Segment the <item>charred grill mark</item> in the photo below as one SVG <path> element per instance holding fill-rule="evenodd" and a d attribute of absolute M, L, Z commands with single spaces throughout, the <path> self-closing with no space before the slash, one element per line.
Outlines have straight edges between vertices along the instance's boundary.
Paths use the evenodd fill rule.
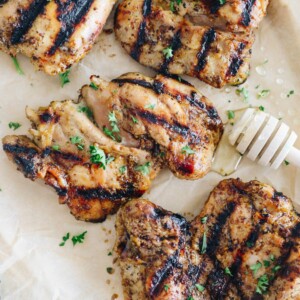
<path fill-rule="evenodd" d="M 14 28 L 11 37 L 11 44 L 13 45 L 17 44 L 21 42 L 24 36 L 29 30 L 32 26 L 33 23 L 37 17 L 37 16 L 43 12 L 44 8 L 49 1 L 47 0 L 34 0 L 27 9 L 19 10 L 20 17 L 17 24 Z M 4 3 L 7 1 L 2 2 L 0 4 Z"/>
<path fill-rule="evenodd" d="M 151 11 L 152 0 L 144 0 L 142 11 L 143 19 L 140 24 L 139 28 L 136 42 L 130 54 L 132 58 L 138 61 L 140 56 L 141 51 L 141 47 L 144 45 L 146 37 L 146 21 L 148 16 L 150 15 Z"/>
<path fill-rule="evenodd" d="M 229 202 L 223 211 L 217 216 L 216 221 L 212 229 L 212 233 L 208 240 L 207 245 L 207 251 L 206 251 L 210 256 L 214 256 L 215 252 L 216 251 L 219 244 L 220 236 L 220 235 L 225 224 L 230 216 L 234 210 L 236 206 L 236 202 Z M 201 246 L 201 242 L 200 240 L 200 244 Z"/>
<path fill-rule="evenodd" d="M 9 1 L 7 0 L 0 0 L 0 5 L 3 5 Z"/>
<path fill-rule="evenodd" d="M 243 43 L 240 43 L 237 51 L 233 56 L 231 60 L 231 62 L 227 71 L 226 76 L 236 76 L 240 67 L 243 63 L 243 59 L 241 58 L 241 54 L 246 45 L 242 42 Z"/>
<path fill-rule="evenodd" d="M 245 243 L 246 247 L 251 248 L 253 248 L 259 236 L 260 228 L 259 224 L 258 226 L 257 224 L 255 227 L 250 233 Z"/>
<path fill-rule="evenodd" d="M 220 8 L 223 4 L 220 4 L 223 2 L 219 0 L 202 0 L 202 1 L 209 9 L 212 14 L 213 14 L 217 13 Z"/>
<path fill-rule="evenodd" d="M 15 158 L 14 156 L 14 161 L 21 169 L 25 177 L 34 178 L 36 177 L 36 172 L 35 165 L 33 159 L 28 158 L 20 156 L 16 156 Z"/>
<path fill-rule="evenodd" d="M 68 40 L 75 30 L 77 25 L 81 22 L 89 10 L 94 1 L 95 0 L 87 0 L 71 1 L 69 0 L 65 1 L 55 0 L 58 7 L 58 11 L 59 16 L 58 18 L 61 24 L 61 28 L 59 32 L 56 37 L 55 41 L 53 45 L 49 50 L 48 53 L 50 56 L 54 54 L 57 49 L 61 46 Z"/>
<path fill-rule="evenodd" d="M 174 269 L 180 267 L 178 260 L 179 251 L 177 250 L 174 255 L 168 258 L 168 259 L 163 266 L 163 267 L 158 270 L 152 277 L 151 283 L 151 287 L 149 293 L 150 296 L 156 296 L 160 291 L 163 283 L 166 278 L 172 274 Z"/>
<path fill-rule="evenodd" d="M 164 74 L 169 74 L 168 69 L 168 67 L 171 61 L 172 61 L 175 54 L 177 50 L 179 50 L 182 44 L 181 43 L 181 32 L 179 29 L 175 34 L 172 41 L 170 46 L 169 46 L 172 50 L 172 57 L 167 58 L 165 57 L 161 67 L 160 70 L 161 73 Z"/>
<path fill-rule="evenodd" d="M 300 236 L 300 223 L 297 223 L 293 229 L 292 230 L 292 236 L 296 238 L 299 238 Z"/>
<path fill-rule="evenodd" d="M 149 89 L 153 90 L 156 94 L 160 94 L 163 93 L 163 83 L 159 82 L 161 81 L 155 80 L 153 83 L 145 81 L 145 80 L 134 79 L 128 78 L 118 78 L 111 81 L 117 83 L 118 83 L 120 87 L 124 85 L 126 83 L 138 85 L 143 87 Z"/>
<path fill-rule="evenodd" d="M 136 114 L 150 123 L 160 125 L 167 129 L 177 133 L 183 136 L 184 137 L 188 137 L 186 136 L 190 135 L 190 131 L 189 127 L 181 124 L 175 121 L 174 122 L 173 124 L 168 123 L 164 118 L 156 115 L 154 113 L 136 108 L 135 110 Z"/>
<path fill-rule="evenodd" d="M 67 190 L 66 188 L 62 188 L 58 186 L 54 186 L 52 185 L 56 192 L 58 196 L 62 197 L 66 196 L 68 191 Z"/>
<path fill-rule="evenodd" d="M 254 5 L 256 1 L 257 0 L 246 0 L 244 10 L 242 14 L 242 19 L 241 23 L 246 26 L 248 26 L 250 24 L 251 20 L 251 12 Z"/>
<path fill-rule="evenodd" d="M 59 116 L 51 113 L 49 111 L 45 111 L 43 114 L 39 115 L 40 122 L 43 123 L 51 123 L 53 120 L 55 124 L 56 123 L 59 121 Z"/>
<path fill-rule="evenodd" d="M 119 200 L 123 198 L 134 198 L 134 197 L 138 198 L 143 195 L 144 191 L 135 189 L 133 184 L 129 183 L 128 185 L 123 188 L 119 190 L 111 191 L 107 189 L 101 187 L 95 188 L 75 188 L 75 189 L 74 193 L 78 196 L 83 198 L 86 200 L 97 199 L 101 200 L 105 200 L 109 199 L 111 201 L 115 201 Z"/>
<path fill-rule="evenodd" d="M 197 74 L 198 73 L 203 70 L 207 62 L 207 57 L 211 44 L 215 41 L 216 37 L 216 33 L 214 29 L 212 28 L 210 28 L 204 35 L 201 42 L 201 46 L 200 50 L 197 55 L 198 62 L 194 70 Z"/>
<path fill-rule="evenodd" d="M 211 299 L 223 299 L 223 298 L 226 294 L 229 279 L 225 274 L 223 270 L 219 265 L 217 262 L 215 265 L 214 271 L 213 269 L 208 276 L 207 283 L 207 287 L 210 293 Z"/>
<path fill-rule="evenodd" d="M 13 145 L 11 144 L 5 144 L 4 143 L 3 148 L 4 151 L 14 155 L 19 155 L 23 154 L 27 156 L 28 157 L 32 158 L 39 153 L 38 152 L 36 149 L 28 147 L 18 145 L 18 144 Z"/>
<path fill-rule="evenodd" d="M 78 162 L 82 161 L 82 158 L 81 158 L 76 155 L 72 153 L 65 152 L 59 151 L 52 151 L 52 153 L 55 159 L 63 159 L 69 161 L 74 161 Z"/>

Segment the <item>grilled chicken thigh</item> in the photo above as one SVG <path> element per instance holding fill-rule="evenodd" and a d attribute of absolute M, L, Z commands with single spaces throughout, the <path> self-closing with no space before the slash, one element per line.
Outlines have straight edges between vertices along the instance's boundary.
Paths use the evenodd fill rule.
<path fill-rule="evenodd" d="M 227 84 L 236 85 L 243 83 L 248 78 L 251 49 L 254 39 L 251 28 L 256 25 L 265 13 L 268 1 L 257 2 L 239 0 L 226 2 L 226 4 L 218 9 L 220 1 L 187 1 L 177 5 L 180 1 L 165 2 L 158 0 L 124 0 L 118 6 L 115 17 L 115 32 L 123 47 L 134 59 L 163 73 L 178 74 L 185 74 L 196 77 L 213 86 L 219 88 Z M 228 25 L 235 27 L 237 31 L 222 31 Z M 208 14 L 213 11 L 210 20 Z M 214 19 L 218 16 L 220 20 Z M 175 12 L 174 4 L 177 8 Z"/>
<path fill-rule="evenodd" d="M 300 218 L 294 209 L 290 200 L 270 186 L 256 181 L 245 183 L 235 179 L 223 180 L 213 191 L 200 214 L 190 224 L 179 215 L 167 211 L 146 200 L 134 200 L 127 203 L 119 210 L 116 222 L 117 237 L 115 247 L 120 263 L 125 299 L 174 299 L 178 300 L 195 299 L 268 299 L 287 300 L 300 299 Z"/>
<path fill-rule="evenodd" d="M 128 134 L 122 143 L 130 145 L 138 143 L 141 148 L 154 152 L 164 160 L 169 168 L 177 177 L 185 179 L 197 179 L 204 176 L 210 169 L 213 155 L 216 147 L 222 135 L 223 127 L 221 120 L 211 102 L 192 86 L 185 82 L 180 82 L 174 79 L 160 75 L 153 78 L 147 77 L 137 73 L 127 73 L 109 82 L 103 80 L 95 76 L 91 77 L 92 85 L 83 87 L 81 93 L 84 100 L 92 110 L 99 127 L 109 127 L 109 117 L 112 112 L 116 115 L 118 125 Z"/>
<path fill-rule="evenodd" d="M 14 56 L 19 52 L 31 58 L 32 61 L 36 68 L 52 75 L 63 72 L 81 59 L 91 48 L 102 29 L 113 6 L 115 0 L 90 0 L 68 1 L 58 0 L 54 1 L 44 0 L 10 0 L 6 1 L 0 1 L 0 49 Z"/>
<path fill-rule="evenodd" d="M 27 108 L 27 116 L 32 122 L 32 128 L 29 132 L 34 136 L 32 140 L 25 136 L 6 136 L 3 140 L 3 149 L 11 160 L 17 165 L 19 170 L 28 178 L 35 180 L 39 178 L 54 188 L 59 196 L 60 202 L 68 205 L 72 213 L 77 219 L 95 222 L 104 220 L 107 215 L 116 212 L 121 203 L 133 197 L 139 197 L 150 187 L 151 181 L 156 175 L 160 169 L 160 162 L 153 158 L 150 153 L 139 149 L 126 147 L 115 142 L 108 138 L 93 123 L 84 112 L 88 112 L 87 107 L 83 107 L 82 104 L 77 105 L 70 101 L 52 102 L 49 106 L 35 111 Z"/>

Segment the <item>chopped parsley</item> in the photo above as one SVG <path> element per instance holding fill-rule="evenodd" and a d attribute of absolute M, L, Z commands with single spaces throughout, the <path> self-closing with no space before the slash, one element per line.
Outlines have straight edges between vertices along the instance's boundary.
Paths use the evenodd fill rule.
<path fill-rule="evenodd" d="M 113 274 L 114 273 L 114 269 L 111 267 L 109 267 L 106 269 L 108 274 Z"/>
<path fill-rule="evenodd" d="M 248 248 L 252 248 L 254 245 L 255 244 L 251 241 L 247 241 L 246 244 L 246 245 Z"/>
<path fill-rule="evenodd" d="M 115 115 L 115 112 L 109 112 L 108 117 L 109 123 L 110 121 L 111 130 L 104 126 L 103 127 L 103 132 L 109 137 L 115 141 L 121 142 L 121 137 L 118 135 L 116 135 L 114 134 L 120 132 L 120 130 L 117 123 L 118 123 L 117 119 Z"/>
<path fill-rule="evenodd" d="M 77 146 L 78 150 L 82 151 L 83 149 L 84 151 L 84 144 L 82 142 L 82 138 L 78 136 L 72 136 L 74 137 L 70 137 L 70 139 L 71 143 Z"/>
<path fill-rule="evenodd" d="M 191 296 L 188 296 L 187 300 L 193 300 L 195 299 Z"/>
<path fill-rule="evenodd" d="M 284 160 L 284 164 L 287 166 L 290 164 L 287 160 Z"/>
<path fill-rule="evenodd" d="M 138 124 L 138 119 L 137 119 L 133 116 L 131 117 L 134 124 Z"/>
<path fill-rule="evenodd" d="M 268 260 L 263 260 L 263 263 L 265 267 L 269 267 L 271 264 L 272 263 Z"/>
<path fill-rule="evenodd" d="M 205 288 L 203 285 L 199 284 L 195 284 L 195 286 L 198 290 L 198 291 L 202 292 L 206 289 Z"/>
<path fill-rule="evenodd" d="M 120 173 L 123 174 L 127 171 L 127 167 L 125 166 L 121 166 L 119 169 Z"/>
<path fill-rule="evenodd" d="M 66 242 L 70 237 L 70 233 L 69 232 L 64 236 L 62 238 L 63 241 L 59 244 L 60 247 L 64 246 Z"/>
<path fill-rule="evenodd" d="M 265 274 L 260 277 L 259 277 L 256 288 L 256 293 L 261 294 L 261 295 L 266 293 L 268 289 L 269 281 L 267 274 Z"/>
<path fill-rule="evenodd" d="M 287 95 L 288 98 L 294 94 L 294 90 L 290 90 Z"/>
<path fill-rule="evenodd" d="M 108 256 L 112 256 L 112 252 L 111 250 L 108 254 Z"/>
<path fill-rule="evenodd" d="M 219 0 L 220 5 L 224 5 L 226 2 L 226 0 Z"/>
<path fill-rule="evenodd" d="M 257 263 L 251 266 L 250 265 L 250 269 L 253 271 L 253 275 L 255 275 L 262 266 L 262 263 L 258 261 Z"/>
<path fill-rule="evenodd" d="M 88 118 L 91 118 L 89 119 L 93 118 L 93 114 L 91 110 L 89 110 L 91 109 L 85 106 L 81 106 L 83 107 L 78 107 L 77 111 L 80 112 L 82 112 L 86 114 Z"/>
<path fill-rule="evenodd" d="M 12 60 L 19 75 L 24 75 L 24 73 L 20 66 L 20 65 L 16 57 L 12 56 L 11 55 Z"/>
<path fill-rule="evenodd" d="M 115 158 L 112 156 L 110 156 L 106 158 L 106 165 L 107 165 L 113 161 L 114 161 Z"/>
<path fill-rule="evenodd" d="M 191 149 L 187 144 L 186 146 L 185 146 L 181 149 L 181 153 L 185 154 L 190 155 L 195 153 L 195 151 Z"/>
<path fill-rule="evenodd" d="M 167 291 L 168 291 L 169 287 L 169 285 L 164 285 L 164 290 Z"/>
<path fill-rule="evenodd" d="M 148 175 L 150 173 L 150 169 L 148 168 L 152 165 L 151 164 L 150 162 L 146 162 L 145 164 L 137 166 L 135 168 L 136 171 L 140 171 L 143 175 Z"/>
<path fill-rule="evenodd" d="M 61 87 L 64 87 L 64 85 L 70 82 L 69 76 L 70 72 L 70 70 L 69 68 L 66 72 L 62 73 L 59 74 L 60 84 L 61 82 Z"/>
<path fill-rule="evenodd" d="M 209 217 L 205 216 L 201 218 L 201 222 L 202 224 L 206 224 L 208 218 Z"/>
<path fill-rule="evenodd" d="M 207 239 L 206 232 L 204 232 L 202 242 L 201 250 L 201 254 L 202 254 L 206 253 L 207 247 Z"/>
<path fill-rule="evenodd" d="M 265 107 L 263 106 L 259 106 L 259 110 L 261 111 L 265 111 Z"/>
<path fill-rule="evenodd" d="M 235 112 L 231 110 L 229 110 L 228 112 L 227 110 L 227 115 L 229 120 L 236 118 L 235 117 Z"/>
<path fill-rule="evenodd" d="M 169 47 L 168 47 L 164 49 L 162 50 L 164 51 L 162 51 L 164 55 L 166 58 L 167 59 L 171 59 L 169 58 L 173 57 L 173 50 L 171 46 Z"/>
<path fill-rule="evenodd" d="M 146 107 L 144 108 L 148 108 L 153 110 L 155 108 L 155 104 L 149 104 L 144 106 Z"/>
<path fill-rule="evenodd" d="M 275 259 L 275 257 L 272 253 L 269 257 L 271 261 L 274 261 Z"/>
<path fill-rule="evenodd" d="M 14 131 L 22 126 L 21 125 L 21 124 L 17 122 L 10 122 L 8 125 L 10 129 L 13 129 Z"/>
<path fill-rule="evenodd" d="M 224 273 L 232 277 L 234 275 L 230 272 L 232 271 L 228 268 L 230 267 L 226 267 L 224 271 L 226 272 Z"/>
<path fill-rule="evenodd" d="M 248 101 L 249 97 L 249 91 L 243 87 L 244 88 L 238 89 L 236 90 L 236 94 L 239 96 L 243 97 L 243 99 L 246 103 Z"/>
<path fill-rule="evenodd" d="M 72 239 L 73 246 L 74 246 L 78 243 L 83 243 L 84 239 L 85 239 L 85 235 L 87 232 L 88 231 L 84 231 L 84 232 L 76 236 L 73 236 Z"/>
<path fill-rule="evenodd" d="M 56 151 L 59 151 L 60 150 L 60 146 L 58 145 L 52 145 L 52 149 Z"/>
<path fill-rule="evenodd" d="M 265 98 L 270 94 L 270 90 L 269 89 L 265 89 L 261 91 L 257 94 L 257 98 L 259 99 L 261 98 Z"/>
<path fill-rule="evenodd" d="M 89 150 L 90 154 L 90 161 L 95 164 L 99 164 L 99 166 L 103 168 L 105 171 L 106 167 L 106 156 L 105 152 L 101 149 L 100 150 L 97 146 L 91 145 L 90 146 Z"/>
<path fill-rule="evenodd" d="M 90 87 L 95 90 L 98 90 L 98 86 L 93 82 L 91 82 L 89 86 Z"/>
<path fill-rule="evenodd" d="M 280 269 L 281 269 L 281 266 L 277 265 L 278 266 L 275 266 L 272 268 L 272 272 L 275 273 Z"/>
<path fill-rule="evenodd" d="M 175 4 L 175 0 L 171 0 L 170 5 L 170 9 L 173 13 L 175 11 L 175 7 L 174 9 Z M 182 2 L 182 0 L 176 0 L 177 5 L 180 5 Z"/>

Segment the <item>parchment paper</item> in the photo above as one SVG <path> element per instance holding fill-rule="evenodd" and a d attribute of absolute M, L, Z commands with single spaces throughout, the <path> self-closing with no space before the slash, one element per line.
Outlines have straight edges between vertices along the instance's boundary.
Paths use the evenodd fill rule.
<path fill-rule="evenodd" d="M 20 172 L 15 171 L 15 166 L 9 162 L 1 149 L 0 154 L 0 290 L 1 299 L 73 299 L 97 299 L 110 300 L 113 294 L 119 295 L 117 299 L 123 299 L 118 266 L 113 263 L 113 256 L 107 256 L 114 244 L 114 215 L 101 224 L 91 224 L 77 221 L 70 215 L 67 207 L 58 204 L 55 192 L 41 182 L 32 182 L 24 178 Z M 281 118 L 300 135 L 300 62 L 299 58 L 300 48 L 299 36 L 300 24 L 298 14 L 300 7 L 298 0 L 288 1 L 273 0 L 268 13 L 259 30 L 253 53 L 251 75 L 244 86 L 250 93 L 249 103 L 243 102 L 241 97 L 237 96 L 233 87 L 217 90 L 206 85 L 195 79 L 185 78 L 190 81 L 214 102 L 222 117 L 226 122 L 226 111 L 252 105 L 256 106 L 263 105 L 266 111 Z M 150 75 L 155 73 L 135 62 L 121 49 L 113 34 L 103 33 L 91 52 L 83 61 L 73 68 L 70 76 L 71 82 L 61 89 L 58 79 L 35 71 L 27 58 L 18 57 L 25 76 L 18 75 L 9 56 L 0 53 L 0 135 L 26 133 L 30 123 L 25 119 L 24 106 L 36 107 L 49 104 L 50 100 L 77 99 L 79 87 L 89 81 L 89 75 L 96 74 L 110 80 L 125 72 L 140 71 Z M 183 214 L 189 219 L 200 211 L 210 191 L 223 177 L 215 173 L 208 174 L 205 178 L 193 182 L 178 180 L 168 171 L 163 171 L 156 179 L 151 190 L 145 197 L 167 209 Z M 233 177 L 239 177 L 245 181 L 255 179 L 268 183 L 300 203 L 300 173 L 293 167 L 284 165 L 276 171 L 260 167 L 245 159 Z M 73 246 L 69 240 L 64 247 L 58 247 L 62 237 L 69 231 L 72 236 L 81 233 L 88 230 L 84 243 Z M 256 94 L 263 89 L 270 89 L 271 93 L 267 98 L 256 100 Z M 8 126 L 9 121 L 20 122 L 23 126 L 14 132 Z M 107 274 L 106 267 L 113 267 L 115 271 L 113 275 Z M 287 97 L 289 90 L 295 90 L 294 96 Z M 112 29 L 112 17 L 106 27 Z M 299 140 L 296 145 L 300 147 Z"/>

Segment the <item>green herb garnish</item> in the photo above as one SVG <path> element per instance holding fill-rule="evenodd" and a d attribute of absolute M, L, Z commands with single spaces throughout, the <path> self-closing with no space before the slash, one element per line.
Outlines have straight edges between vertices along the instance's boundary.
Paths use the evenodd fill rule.
<path fill-rule="evenodd" d="M 98 90 L 98 86 L 93 82 L 91 82 L 89 86 L 93 89 L 96 90 Z"/>
<path fill-rule="evenodd" d="M 149 169 L 151 165 L 151 163 L 150 162 L 146 162 L 145 164 L 137 166 L 135 168 L 136 171 L 140 171 L 143 175 L 148 175 L 150 173 L 150 169 Z"/>
<path fill-rule="evenodd" d="M 101 149 L 100 150 L 97 146 L 91 145 L 90 146 L 89 150 L 90 154 L 90 161 L 95 164 L 99 164 L 99 166 L 103 168 L 105 171 L 106 167 L 106 156 L 105 152 Z"/>
<path fill-rule="evenodd" d="M 207 247 L 207 239 L 206 232 L 204 232 L 202 240 L 201 253 L 202 254 L 206 253 Z"/>
<path fill-rule="evenodd" d="M 148 108 L 153 110 L 155 108 L 155 104 L 147 104 L 149 105 L 145 105 L 146 110 Z"/>
<path fill-rule="evenodd" d="M 236 93 L 238 96 L 242 96 L 244 101 L 247 102 L 249 98 L 249 91 L 247 90 L 243 87 L 244 88 L 238 89 L 237 88 Z"/>
<path fill-rule="evenodd" d="M 187 144 L 186 146 L 185 146 L 181 149 L 181 153 L 185 154 L 190 155 L 195 153 L 195 151 L 191 149 Z"/>
<path fill-rule="evenodd" d="M 70 238 L 70 233 L 69 232 L 64 236 L 62 238 L 63 241 L 59 244 L 60 247 L 61 245 L 61 247 L 65 245 L 66 241 Z"/>
<path fill-rule="evenodd" d="M 265 274 L 260 277 L 259 276 L 258 282 L 256 288 L 256 292 L 260 294 L 264 294 L 266 293 L 268 289 L 269 281 L 268 276 Z"/>
<path fill-rule="evenodd" d="M 164 49 L 162 50 L 164 51 L 162 51 L 164 55 L 166 58 L 167 59 L 171 59 L 169 58 L 173 57 L 173 50 L 171 46 L 169 47 L 168 47 Z"/>
<path fill-rule="evenodd" d="M 14 131 L 22 126 L 21 125 L 21 124 L 17 122 L 10 122 L 8 125 L 10 129 L 13 129 Z"/>
<path fill-rule="evenodd" d="M 133 123 L 138 124 L 138 119 L 136 119 L 136 118 L 132 116 L 131 118 L 132 118 Z"/>
<path fill-rule="evenodd" d="M 261 262 L 257 262 L 257 263 L 251 266 L 250 267 L 250 268 L 253 272 L 254 276 L 256 274 L 258 270 L 262 267 L 262 263 Z"/>
<path fill-rule="evenodd" d="M 288 98 L 294 94 L 294 90 L 292 90 L 288 92 L 287 96 Z"/>
<path fill-rule="evenodd" d="M 209 217 L 205 216 L 201 218 L 201 222 L 202 224 L 206 224 L 208 218 Z"/>
<path fill-rule="evenodd" d="M 88 118 L 91 118 L 89 119 L 93 118 L 93 114 L 91 110 L 90 109 L 90 108 L 84 106 L 82 107 L 78 107 L 77 111 L 80 112 L 82 112 L 86 114 Z"/>
<path fill-rule="evenodd" d="M 235 117 L 235 112 L 231 110 L 229 110 L 228 112 L 227 110 L 227 115 L 229 120 L 236 118 Z"/>
<path fill-rule="evenodd" d="M 226 267 L 224 271 L 226 272 L 224 273 L 232 277 L 233 276 L 229 268 L 230 267 Z"/>
<path fill-rule="evenodd" d="M 24 73 L 20 66 L 20 65 L 16 57 L 12 56 L 11 57 L 12 59 L 16 69 L 19 75 L 24 75 Z"/>
<path fill-rule="evenodd" d="M 83 149 L 84 151 L 84 144 L 82 142 L 82 138 L 78 136 L 72 136 L 74 137 L 70 137 L 70 139 L 71 143 L 77 146 L 78 150 L 82 151 Z"/>
<path fill-rule="evenodd" d="M 70 70 L 69 68 L 66 72 L 62 73 L 59 74 L 59 78 L 61 83 L 61 87 L 64 87 L 64 85 L 70 82 L 69 75 L 70 74 Z"/>
<path fill-rule="evenodd" d="M 87 232 L 88 231 L 84 231 L 84 232 L 76 236 L 73 236 L 72 239 L 73 246 L 74 246 L 78 243 L 83 243 L 85 236 L 85 235 Z"/>
<path fill-rule="evenodd" d="M 261 98 L 265 98 L 270 94 L 270 90 L 269 89 L 265 89 L 261 91 L 257 94 L 257 98 L 259 99 Z"/>
<path fill-rule="evenodd" d="M 52 149 L 56 151 L 59 151 L 60 150 L 60 146 L 58 145 L 52 145 Z"/>
<path fill-rule="evenodd" d="M 127 167 L 125 166 L 121 166 L 119 169 L 120 173 L 123 174 L 127 171 Z"/>
<path fill-rule="evenodd" d="M 164 285 L 164 290 L 167 291 L 168 291 L 169 287 L 169 285 Z"/>

